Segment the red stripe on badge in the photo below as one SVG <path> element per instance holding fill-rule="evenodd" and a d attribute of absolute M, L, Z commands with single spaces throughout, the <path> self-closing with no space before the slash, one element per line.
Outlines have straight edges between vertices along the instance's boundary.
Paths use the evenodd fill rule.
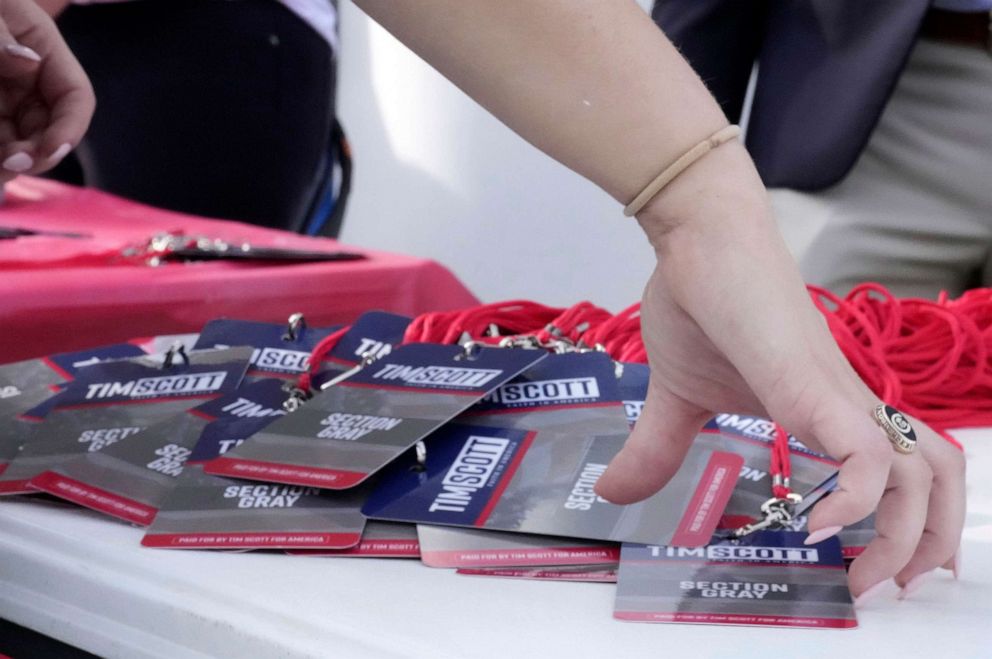
<path fill-rule="evenodd" d="M 346 549 L 354 546 L 360 541 L 361 533 L 275 532 L 237 532 L 233 533 L 162 533 L 146 534 L 140 543 L 147 547 L 181 549 L 274 548 L 312 548 L 316 547 Z"/>
<path fill-rule="evenodd" d="M 517 447 L 516 452 L 493 491 L 485 507 L 475 521 L 474 526 L 479 527 L 483 526 L 491 514 L 509 484 L 536 436 L 536 431 L 530 431 L 524 438 Z"/>
<path fill-rule="evenodd" d="M 28 484 L 31 487 L 76 504 L 138 525 L 149 525 L 154 519 L 158 511 L 153 507 L 90 485 L 55 472 L 47 471 L 31 479 Z"/>
<path fill-rule="evenodd" d="M 246 479 L 309 486 L 328 489 L 345 489 L 353 487 L 365 480 L 369 473 L 276 463 L 228 457 L 219 457 L 204 464 L 203 468 L 206 473 Z"/>
<path fill-rule="evenodd" d="M 692 624 L 711 624 L 788 627 L 829 628 L 842 629 L 857 628 L 856 619 L 786 616 L 733 614 L 697 613 L 672 613 L 625 611 L 614 611 L 614 619 L 638 622 L 668 622 Z"/>
<path fill-rule="evenodd" d="M 354 382 L 349 380 L 343 380 L 334 386 L 350 388 L 362 388 L 378 390 L 428 394 L 446 394 L 462 396 L 469 396 L 482 397 L 486 391 L 448 388 L 442 387 L 418 387 L 398 385 L 391 385 L 375 383 Z"/>
<path fill-rule="evenodd" d="M 457 550 L 445 550 L 424 552 L 422 558 L 425 565 L 438 568 L 517 567 L 606 564 L 615 564 L 619 559 L 621 550 L 617 547 L 552 547 L 517 549 Z"/>
<path fill-rule="evenodd" d="M 72 381 L 74 379 L 72 375 L 48 357 L 43 357 L 41 361 L 49 368 L 58 374 L 59 376 L 68 381 Z"/>
<path fill-rule="evenodd" d="M 356 547 L 340 550 L 290 549 L 286 553 L 290 555 L 334 557 L 357 557 L 366 556 L 371 557 L 420 558 L 420 544 L 415 540 L 401 539 L 403 540 L 385 540 L 361 541 Z"/>
<path fill-rule="evenodd" d="M 709 543 L 729 500 L 744 462 L 742 456 L 714 450 L 693 495 L 669 544 L 678 547 L 699 547 Z"/>
<path fill-rule="evenodd" d="M 736 529 L 755 522 L 757 519 L 751 516 L 745 515 L 723 515 L 718 522 L 718 528 L 723 529 Z"/>
<path fill-rule="evenodd" d="M 28 486 L 28 482 L 27 478 L 22 480 L 15 480 L 0 482 L 0 495 L 27 494 L 32 494 L 37 492 Z"/>
<path fill-rule="evenodd" d="M 200 418 L 210 422 L 217 420 L 217 417 L 203 411 L 193 408 L 187 412 L 192 415 Z"/>
<path fill-rule="evenodd" d="M 251 369 L 246 372 L 245 376 L 256 377 L 263 377 L 283 379 L 292 379 L 299 376 L 299 372 L 289 373 L 279 372 L 262 369 Z"/>
<path fill-rule="evenodd" d="M 159 403 L 164 403 L 188 400 L 207 400 L 219 398 L 221 394 L 197 394 L 191 395 L 170 396 L 151 398 L 140 398 L 124 400 L 85 402 L 78 403 L 53 407 L 52 409 L 63 410 L 83 409 L 123 405 L 135 405 Z"/>

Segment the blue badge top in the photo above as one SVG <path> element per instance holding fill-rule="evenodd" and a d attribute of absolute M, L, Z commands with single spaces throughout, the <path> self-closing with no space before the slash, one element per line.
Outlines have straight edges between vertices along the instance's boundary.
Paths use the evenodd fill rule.
<path fill-rule="evenodd" d="M 85 350 L 62 353 L 48 356 L 45 360 L 67 379 L 73 379 L 81 369 L 103 361 L 129 358 L 145 355 L 144 351 L 136 345 L 124 343 L 105 346 Z"/>
<path fill-rule="evenodd" d="M 459 392 L 480 395 L 488 392 L 545 357 L 544 351 L 497 348 L 480 348 L 469 353 L 459 346 L 420 343 L 401 346 L 386 356 L 376 361 L 341 383 L 345 386 L 370 386 L 387 389 L 434 390 L 454 393 Z"/>
<path fill-rule="evenodd" d="M 64 391 L 23 415 L 29 417 L 39 417 L 54 409 L 76 406 L 101 405 L 126 401 L 131 402 L 155 402 L 163 399 L 221 395 L 236 389 L 243 377 L 246 366 L 245 360 L 187 364 L 179 362 L 168 368 L 142 360 L 126 360 L 102 362 L 80 370 L 76 379 L 69 384 Z"/>
<path fill-rule="evenodd" d="M 235 346 L 249 346 L 255 348 L 251 360 L 251 375 L 293 375 L 301 373 L 306 369 L 309 356 L 318 343 L 338 327 L 311 328 L 302 323 L 292 338 L 288 333 L 286 324 L 224 319 L 210 321 L 200 333 L 194 349 L 206 349 Z"/>
<path fill-rule="evenodd" d="M 470 410 L 473 414 L 514 409 L 587 405 L 621 401 L 613 360 L 605 353 L 591 352 L 549 355 L 542 361 L 492 392 Z"/>
<path fill-rule="evenodd" d="M 371 311 L 363 314 L 356 320 L 330 353 L 334 358 L 356 364 L 367 354 L 377 358 L 382 357 L 390 353 L 395 346 L 401 343 L 405 332 L 411 321 L 409 317 L 381 311 Z"/>
<path fill-rule="evenodd" d="M 203 462 L 220 456 L 286 413 L 282 406 L 287 397 L 283 381 L 276 379 L 265 379 L 242 387 L 238 390 L 199 406 L 188 412 L 213 419 L 204 429 L 189 459 L 190 462 Z"/>
<path fill-rule="evenodd" d="M 727 413 L 718 415 L 712 419 L 704 426 L 704 430 L 716 430 L 726 435 L 755 440 L 771 444 L 774 440 L 774 423 L 764 418 Z M 818 458 L 831 460 L 829 457 L 811 450 L 790 434 L 789 439 L 790 450 Z"/>
<path fill-rule="evenodd" d="M 621 376 L 618 382 L 619 391 L 622 398 L 628 423 L 632 425 L 639 419 L 647 394 L 650 371 L 648 365 L 632 363 L 623 363 Z"/>
<path fill-rule="evenodd" d="M 529 431 L 449 424 L 430 436 L 425 470 L 419 472 L 412 469 L 415 464 L 412 454 L 397 460 L 385 470 L 379 483 L 368 499 L 362 511 L 367 517 L 394 520 L 418 521 L 442 524 L 471 525 L 480 515 L 493 495 L 493 487 L 499 480 L 529 434 Z"/>

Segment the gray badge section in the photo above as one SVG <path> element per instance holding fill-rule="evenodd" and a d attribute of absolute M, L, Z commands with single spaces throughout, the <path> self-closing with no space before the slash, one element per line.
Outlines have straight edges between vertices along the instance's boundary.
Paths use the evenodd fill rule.
<path fill-rule="evenodd" d="M 157 423 L 96 453 L 90 452 L 49 470 L 154 508 L 158 508 L 172 490 L 185 462 L 208 421 L 192 414 L 181 413 Z"/>
<path fill-rule="evenodd" d="M 61 467 L 88 453 L 95 453 L 115 443 L 137 434 L 163 418 L 176 415 L 203 401 L 191 398 L 183 400 L 121 406 L 58 410 L 48 413 L 43 423 L 33 423 L 22 450 L 0 477 L 0 482 L 28 480 L 46 471 Z"/>
<path fill-rule="evenodd" d="M 615 606 L 617 616 L 648 621 L 651 614 L 699 614 L 699 618 L 680 621 L 685 622 L 718 622 L 705 619 L 709 615 L 780 617 L 810 619 L 808 623 L 797 626 L 834 626 L 823 621 L 855 621 L 854 611 L 844 569 L 792 564 L 769 565 L 713 564 L 658 560 L 654 561 L 630 560 L 623 558 L 620 568 Z M 725 588 L 713 588 L 714 583 Z M 769 622 L 753 624 L 774 624 Z"/>
<path fill-rule="evenodd" d="M 97 453 L 115 443 L 137 434 L 157 422 L 176 415 L 203 403 L 203 396 L 173 399 L 119 402 L 107 405 L 97 405 L 74 408 L 54 408 L 41 422 L 31 423 L 23 448 L 0 476 L 0 489 L 6 482 L 9 487 L 18 482 L 29 480 L 46 471 L 59 468 L 89 453 Z M 229 364 L 242 362 L 245 368 L 251 353 L 250 347 L 219 350 L 190 352 L 189 359 L 195 365 Z M 137 357 L 125 361 L 150 366 L 159 366 L 160 357 Z M 233 389 L 238 385 L 237 378 L 228 378 L 218 395 Z"/>
<path fill-rule="evenodd" d="M 556 409 L 550 406 L 546 409 L 532 408 L 520 411 L 508 411 L 492 414 L 467 414 L 458 419 L 459 423 L 492 427 L 580 434 L 585 435 L 628 434 L 629 428 L 622 403 L 616 405 L 579 408 Z"/>
<path fill-rule="evenodd" d="M 662 490 L 642 502 L 624 506 L 615 505 L 598 498 L 585 509 L 566 506 L 583 473 L 591 477 L 600 473 L 620 450 L 627 436 L 626 432 L 621 435 L 580 437 L 540 432 L 486 523 L 485 528 L 603 540 L 668 544 L 675 532 L 709 460 L 711 452 L 695 444 L 689 451 L 681 467 Z"/>
<path fill-rule="evenodd" d="M 0 398 L 0 466 L 14 459 L 30 435 L 31 429 L 36 423 L 18 419 L 18 415 L 36 406 L 53 394 L 49 389 L 31 389 L 6 398 Z"/>
<path fill-rule="evenodd" d="M 611 564 L 616 561 L 618 546 L 614 544 L 568 538 L 418 524 L 416 527 L 424 563 L 434 567 L 460 567 L 479 568 L 491 566 L 495 562 L 501 566 L 552 566 L 571 565 L 581 559 L 591 565 L 601 566 L 605 561 Z"/>
<path fill-rule="evenodd" d="M 307 534 L 347 534 L 355 536 L 349 546 L 357 543 L 365 526 L 365 519 L 360 510 L 367 493 L 363 487 L 340 493 L 323 493 L 312 487 L 270 484 L 219 477 L 203 473 L 201 465 L 187 465 L 148 531 L 144 545 L 151 535 L 185 535 L 189 536 L 240 533 Z M 258 546 L 312 546 L 311 543 L 296 543 L 289 541 L 278 544 L 263 543 Z"/>
<path fill-rule="evenodd" d="M 838 534 L 844 553 L 844 557 L 852 559 L 857 557 L 870 542 L 875 539 L 876 535 L 875 526 L 875 514 L 873 513 L 863 520 L 854 524 L 844 527 Z"/>
<path fill-rule="evenodd" d="M 426 393 L 339 386 L 333 386 L 321 393 L 297 411 L 277 420 L 223 457 L 372 474 L 474 401 L 473 397 L 437 391 Z M 333 415 L 360 415 L 382 420 L 368 420 L 369 425 L 383 424 L 392 428 L 371 431 L 352 440 L 323 438 L 319 434 L 330 434 L 336 425 L 341 428 L 340 436 L 347 436 L 346 418 Z"/>
<path fill-rule="evenodd" d="M 466 414 L 458 419 L 462 423 L 491 427 L 499 427 L 523 430 L 551 431 L 584 436 L 597 435 L 625 435 L 630 431 L 622 403 L 614 406 L 600 406 L 585 408 L 556 409 L 552 406 L 515 411 L 511 409 L 497 414 Z M 444 550 L 453 551 L 460 550 L 471 551 L 485 550 L 487 543 L 490 550 L 509 549 L 572 547 L 603 547 L 602 543 L 590 543 L 584 540 L 571 540 L 541 536 L 529 536 L 519 533 L 503 533 L 485 532 L 449 527 L 433 527 L 424 525 L 417 528 L 426 528 L 428 536 L 427 545 L 421 540 L 423 554 L 428 551 L 424 546 L 436 551 Z M 434 538 L 439 539 L 447 548 L 433 544 Z M 554 564 L 551 558 L 548 565 Z"/>

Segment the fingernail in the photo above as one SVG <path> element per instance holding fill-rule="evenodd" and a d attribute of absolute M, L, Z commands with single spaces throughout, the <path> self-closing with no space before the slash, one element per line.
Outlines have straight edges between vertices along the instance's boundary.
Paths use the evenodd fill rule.
<path fill-rule="evenodd" d="M 953 579 L 958 580 L 959 579 L 961 559 L 961 548 L 960 544 L 953 557 L 941 566 L 943 569 L 952 571 Z"/>
<path fill-rule="evenodd" d="M 884 580 L 870 587 L 864 591 L 859 596 L 855 598 L 853 603 L 855 608 L 861 608 L 868 602 L 876 598 L 884 588 L 888 580 Z"/>
<path fill-rule="evenodd" d="M 37 52 L 30 48 L 21 44 L 13 43 L 14 44 L 9 44 L 4 47 L 6 51 L 12 55 L 37 62 L 40 62 L 42 58 Z"/>
<path fill-rule="evenodd" d="M 2 166 L 6 170 L 19 173 L 24 172 L 32 168 L 34 164 L 33 160 L 26 152 L 17 152 L 3 161 Z"/>
<path fill-rule="evenodd" d="M 909 597 L 919 590 L 922 585 L 926 582 L 933 571 L 929 571 L 918 575 L 909 580 L 901 590 L 897 596 L 897 599 L 903 600 Z"/>
<path fill-rule="evenodd" d="M 48 162 L 53 164 L 59 162 L 69 154 L 72 149 L 71 143 L 62 143 L 47 159 Z"/>
<path fill-rule="evenodd" d="M 810 532 L 804 542 L 805 545 L 810 545 L 819 543 L 835 535 L 843 529 L 843 526 L 829 526 Z"/>

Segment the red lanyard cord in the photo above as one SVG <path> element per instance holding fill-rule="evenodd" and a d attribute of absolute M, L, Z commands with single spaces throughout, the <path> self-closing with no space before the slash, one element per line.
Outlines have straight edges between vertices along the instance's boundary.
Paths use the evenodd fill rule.
<path fill-rule="evenodd" d="M 790 480 L 791 476 L 791 459 L 788 434 L 777 422 L 774 426 L 774 438 L 771 450 L 770 471 L 772 479 L 772 494 L 775 498 L 787 500 L 792 493 Z"/>
<path fill-rule="evenodd" d="M 944 293 L 934 301 L 910 298 L 898 299 L 878 284 L 867 283 L 856 287 L 844 299 L 816 286 L 808 286 L 813 303 L 822 313 L 834 338 L 853 367 L 880 399 L 926 422 L 956 446 L 960 446 L 947 432 L 949 428 L 992 425 L 992 288 L 970 290 L 954 301 Z M 648 363 L 641 333 L 639 304 L 635 304 L 614 315 L 585 301 L 568 308 L 550 307 L 521 299 L 452 311 L 421 314 L 411 322 L 402 342 L 458 343 L 464 337 L 483 343 L 496 344 L 531 337 L 537 345 L 600 349 L 619 362 Z M 314 351 L 308 371 L 301 378 L 301 389 L 309 390 L 313 375 L 344 330 L 325 338 Z"/>
<path fill-rule="evenodd" d="M 345 326 L 322 339 L 314 348 L 309 358 L 307 368 L 299 377 L 297 381 L 297 388 L 307 395 L 311 394 L 312 382 L 313 378 L 320 369 L 320 367 L 326 357 L 330 353 L 345 334 L 350 330 L 350 326 Z"/>

